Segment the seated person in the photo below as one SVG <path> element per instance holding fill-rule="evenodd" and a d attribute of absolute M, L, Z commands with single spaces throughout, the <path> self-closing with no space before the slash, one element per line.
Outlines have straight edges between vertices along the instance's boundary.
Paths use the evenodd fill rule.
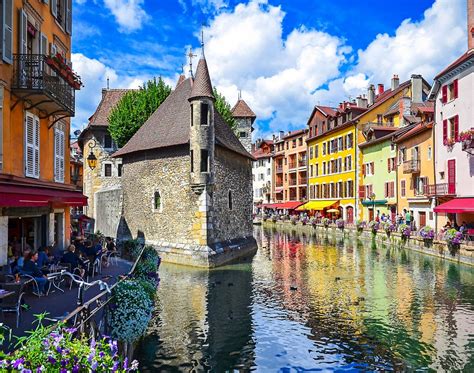
<path fill-rule="evenodd" d="M 61 263 L 68 264 L 72 265 L 71 266 L 71 271 L 74 271 L 74 269 L 79 268 L 80 272 L 80 276 L 83 277 L 85 271 L 84 269 L 85 265 L 81 258 L 76 253 L 76 248 L 75 246 L 71 244 L 67 249 L 67 251 L 64 255 L 61 260 Z"/>
<path fill-rule="evenodd" d="M 24 251 L 23 255 L 18 258 L 17 263 L 17 270 L 21 270 L 23 268 L 24 264 L 24 263 L 26 259 L 29 255 L 31 252 L 32 251 L 28 249 Z"/>
<path fill-rule="evenodd" d="M 80 253 L 85 254 L 85 250 L 86 246 L 85 246 L 83 237 L 82 236 L 78 236 L 74 241 L 74 245 L 78 251 Z"/>
<path fill-rule="evenodd" d="M 38 253 L 30 251 L 24 260 L 23 269 L 20 271 L 33 277 L 36 281 L 38 285 L 38 290 L 40 294 L 46 294 L 46 286 L 49 282 L 47 278 L 43 273 L 36 263 L 38 259 Z"/>
<path fill-rule="evenodd" d="M 116 251 L 116 248 L 115 243 L 114 243 L 112 238 L 111 237 L 107 237 L 106 240 L 106 247 L 107 251 L 111 252 L 112 251 Z"/>
<path fill-rule="evenodd" d="M 48 256 L 49 248 L 47 247 L 40 247 L 42 248 L 38 249 L 38 257 L 37 264 L 39 268 L 42 268 L 50 264 L 50 261 Z"/>

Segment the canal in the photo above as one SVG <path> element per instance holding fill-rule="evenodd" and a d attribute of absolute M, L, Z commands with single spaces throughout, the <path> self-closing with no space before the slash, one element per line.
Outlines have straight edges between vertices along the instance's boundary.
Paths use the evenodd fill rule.
<path fill-rule="evenodd" d="M 165 264 L 160 267 L 161 282 L 157 309 L 148 334 L 135 350 L 142 371 L 237 371 L 286 372 L 329 370 L 451 370 L 474 371 L 474 269 L 397 247 L 387 247 L 379 243 L 319 234 L 308 234 L 257 227 L 254 232 L 259 245 L 258 254 L 245 262 L 209 271 Z"/>

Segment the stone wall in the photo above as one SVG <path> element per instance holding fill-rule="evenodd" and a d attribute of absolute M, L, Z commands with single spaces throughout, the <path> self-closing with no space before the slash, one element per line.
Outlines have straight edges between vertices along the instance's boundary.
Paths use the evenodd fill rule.
<path fill-rule="evenodd" d="M 217 242 L 250 236 L 252 236 L 253 232 L 252 218 L 253 198 L 251 164 L 250 160 L 220 147 L 216 147 L 215 162 L 215 187 L 212 204 L 212 214 L 210 221 L 213 227 L 213 243 Z M 232 209 L 229 208 L 229 191 L 231 192 L 232 198 Z"/>
<path fill-rule="evenodd" d="M 199 244 L 192 237 L 194 215 L 199 205 L 199 196 L 192 192 L 190 186 L 190 159 L 188 146 L 172 147 L 128 156 L 124 159 L 122 183 L 123 187 L 123 215 L 122 222 L 124 233 L 128 230 L 132 237 L 143 237 L 146 242 L 161 246 L 174 246 L 186 244 Z M 162 205 L 160 210 L 155 211 L 153 202 L 155 190 L 160 192 Z"/>
<path fill-rule="evenodd" d="M 250 118 L 235 118 L 237 125 L 237 126 L 234 132 L 236 133 L 239 138 L 240 141 L 245 148 L 250 154 L 252 150 L 251 148 L 252 146 L 252 119 Z M 241 133 L 245 133 L 245 136 L 243 137 L 240 136 Z"/>
<path fill-rule="evenodd" d="M 113 237 L 117 237 L 122 211 L 122 191 L 121 187 L 112 187 L 110 188 L 103 188 L 95 193 L 94 201 L 95 205 L 94 208 L 96 216 L 96 224 L 95 229 L 106 236 Z"/>

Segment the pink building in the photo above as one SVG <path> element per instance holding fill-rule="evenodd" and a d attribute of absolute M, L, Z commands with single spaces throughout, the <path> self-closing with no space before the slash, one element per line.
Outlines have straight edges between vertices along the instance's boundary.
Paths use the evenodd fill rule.
<path fill-rule="evenodd" d="M 461 56 L 435 77 L 435 82 L 429 97 L 435 101 L 435 184 L 429 185 L 426 189 L 426 194 L 432 197 L 433 205 L 437 218 L 436 224 L 438 229 L 445 225 L 447 219 L 460 225 L 465 221 L 474 228 L 474 38 L 474 0 L 468 0 L 468 51 Z"/>

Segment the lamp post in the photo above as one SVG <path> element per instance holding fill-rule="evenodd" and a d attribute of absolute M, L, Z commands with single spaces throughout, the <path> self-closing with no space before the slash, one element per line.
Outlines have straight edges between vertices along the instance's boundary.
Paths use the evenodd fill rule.
<path fill-rule="evenodd" d="M 371 193 L 370 198 L 372 202 L 373 212 L 373 218 L 375 221 L 375 199 L 376 197 L 375 193 Z"/>
<path fill-rule="evenodd" d="M 87 163 L 90 169 L 93 170 L 96 168 L 97 164 L 97 158 L 94 153 L 93 150 L 97 145 L 96 141 L 92 138 L 88 145 L 91 150 L 89 155 L 87 158 Z"/>

